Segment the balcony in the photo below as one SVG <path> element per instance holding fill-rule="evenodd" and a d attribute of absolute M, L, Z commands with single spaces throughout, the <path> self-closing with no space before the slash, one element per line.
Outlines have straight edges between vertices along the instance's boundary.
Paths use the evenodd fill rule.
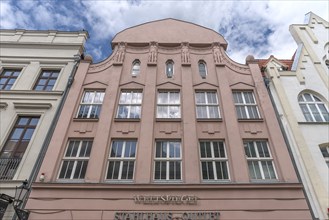
<path fill-rule="evenodd" d="M 0 181 L 7 181 L 12 180 L 16 172 L 17 168 L 18 167 L 21 160 L 21 158 L 0 158 Z"/>

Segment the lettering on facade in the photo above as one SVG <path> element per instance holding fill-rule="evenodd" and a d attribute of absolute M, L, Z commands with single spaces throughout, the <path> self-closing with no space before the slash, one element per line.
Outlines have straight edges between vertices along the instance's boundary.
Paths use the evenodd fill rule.
<path fill-rule="evenodd" d="M 212 211 L 214 212 L 185 212 L 181 213 L 165 212 L 153 213 L 155 212 L 116 212 L 115 215 L 114 219 L 117 220 L 219 220 L 220 212 L 216 211 Z"/>
<path fill-rule="evenodd" d="M 175 196 L 171 195 L 158 195 L 152 196 L 136 195 L 138 196 L 134 196 L 134 202 L 138 204 L 175 204 L 180 205 L 178 204 L 196 205 L 197 203 L 198 198 L 196 196 L 192 195 L 179 195 Z"/>

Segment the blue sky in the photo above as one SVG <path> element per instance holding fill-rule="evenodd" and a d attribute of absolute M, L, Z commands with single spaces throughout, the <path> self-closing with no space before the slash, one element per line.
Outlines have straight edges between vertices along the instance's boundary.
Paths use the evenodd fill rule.
<path fill-rule="evenodd" d="M 86 45 L 86 53 L 92 55 L 95 63 L 104 59 L 111 54 L 110 42 L 114 35 L 123 29 L 143 23 L 166 18 L 174 18 L 198 24 L 219 32 L 228 42 L 227 54 L 237 62 L 244 63 L 247 55 L 252 54 L 256 58 L 267 58 L 272 54 L 278 58 L 287 59 L 291 58 L 297 47 L 295 42 L 289 32 L 289 24 L 302 24 L 306 13 L 310 11 L 329 21 L 328 9 L 329 5 L 328 0 L 292 1 L 279 0 L 273 1 L 258 0 L 248 1 L 212 0 L 204 1 L 192 0 L 188 1 L 134 0 L 121 1 L 111 0 L 0 0 L 0 29 L 57 30 L 75 31 L 84 29 L 88 31 L 90 36 Z"/>

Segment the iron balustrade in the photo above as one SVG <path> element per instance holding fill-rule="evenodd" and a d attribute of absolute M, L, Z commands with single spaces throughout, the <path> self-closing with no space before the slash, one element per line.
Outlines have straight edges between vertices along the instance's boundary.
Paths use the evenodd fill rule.
<path fill-rule="evenodd" d="M 20 163 L 21 159 L 22 158 L 0 158 L 0 181 L 12 180 Z"/>

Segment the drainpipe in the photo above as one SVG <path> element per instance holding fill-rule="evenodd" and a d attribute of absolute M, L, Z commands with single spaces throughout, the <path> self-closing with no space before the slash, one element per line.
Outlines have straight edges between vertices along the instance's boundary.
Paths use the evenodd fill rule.
<path fill-rule="evenodd" d="M 268 92 L 270 99 L 276 115 L 277 120 L 279 124 L 281 132 L 283 136 L 285 142 L 288 149 L 288 152 L 290 157 L 295 171 L 297 175 L 298 180 L 303 186 L 302 191 L 303 189 L 303 193 L 306 199 L 307 204 L 310 210 L 311 215 L 313 220 L 317 220 L 319 218 L 315 218 L 315 216 L 311 205 L 308 197 L 305 190 L 304 183 L 302 182 L 300 174 L 297 167 L 296 162 L 294 158 L 292 153 L 290 144 L 282 122 L 280 118 L 280 116 L 278 110 L 274 101 L 274 99 L 270 89 L 270 80 L 265 75 L 264 78 L 264 82 Z"/>
<path fill-rule="evenodd" d="M 74 80 L 75 74 L 78 66 L 83 55 L 81 55 L 81 56 L 77 54 L 78 55 L 74 55 L 74 65 L 71 72 L 68 80 L 61 100 L 55 114 L 50 127 L 47 133 L 46 137 L 44 141 L 41 149 L 39 153 L 35 164 L 31 172 L 31 174 L 28 180 L 28 185 L 26 186 L 30 189 L 32 184 L 36 179 L 42 163 L 48 148 L 51 138 L 53 134 L 59 118 L 60 114 L 62 110 L 70 88 Z M 28 196 L 29 197 L 31 190 L 29 190 L 29 191 L 26 196 L 26 199 L 24 200 L 19 208 L 24 209 L 24 208 L 26 204 Z M 17 216 L 15 212 L 12 220 L 17 220 Z"/>

